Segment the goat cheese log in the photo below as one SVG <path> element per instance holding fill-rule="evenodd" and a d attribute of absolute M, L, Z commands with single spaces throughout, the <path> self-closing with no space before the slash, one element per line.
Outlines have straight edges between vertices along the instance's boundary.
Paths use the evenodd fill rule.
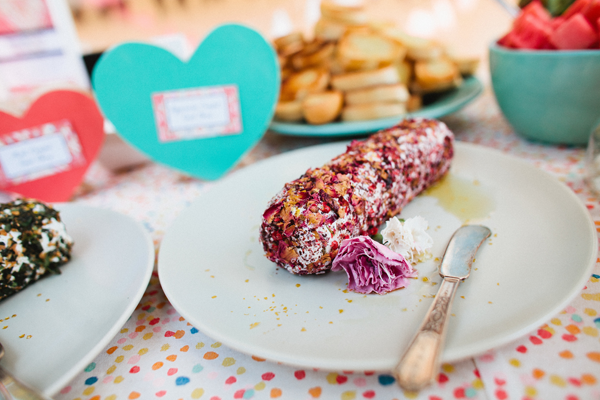
<path fill-rule="evenodd" d="M 440 121 L 424 119 L 408 119 L 391 128 L 383 130 L 362 141 L 352 141 L 346 152 L 334 158 L 322 167 L 308 170 L 299 178 L 289 183 L 270 201 L 264 214 L 260 231 L 260 238 L 267 258 L 293 274 L 320 274 L 329 270 L 343 240 L 363 235 L 374 235 L 384 221 L 399 213 L 406 204 L 448 171 L 453 154 L 453 133 Z"/>
<path fill-rule="evenodd" d="M 58 211 L 38 201 L 26 199 L 20 199 L 0 206 L 0 300 L 19 291 L 48 273 L 60 274 L 59 267 L 70 260 L 73 241 L 66 231 Z"/>

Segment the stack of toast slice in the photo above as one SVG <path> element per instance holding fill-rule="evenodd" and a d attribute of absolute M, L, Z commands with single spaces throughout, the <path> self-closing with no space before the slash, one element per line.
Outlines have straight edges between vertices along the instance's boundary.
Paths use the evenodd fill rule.
<path fill-rule="evenodd" d="M 321 17 L 316 24 L 313 38 L 308 40 L 299 33 L 294 33 L 278 38 L 274 42 L 280 60 L 282 81 L 280 98 L 276 108 L 275 119 L 289 122 L 306 122 L 310 124 L 326 124 L 337 120 L 348 121 L 369 120 L 402 115 L 421 108 L 423 95 L 454 89 L 462 84 L 464 76 L 473 74 L 478 66 L 478 58 L 456 58 L 438 42 L 428 39 L 411 36 L 396 27 L 394 23 L 369 21 L 364 7 L 341 5 L 331 0 L 322 0 L 321 5 Z"/>

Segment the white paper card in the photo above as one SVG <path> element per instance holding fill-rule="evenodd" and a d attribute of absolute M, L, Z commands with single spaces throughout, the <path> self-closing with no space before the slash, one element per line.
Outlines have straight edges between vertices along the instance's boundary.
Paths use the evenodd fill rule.
<path fill-rule="evenodd" d="M 165 99 L 165 108 L 168 126 L 170 131 L 177 131 L 188 130 L 200 127 L 210 128 L 230 124 L 230 119 L 227 98 L 224 92 L 220 91 L 204 94 L 199 94 L 192 96 L 173 97 Z"/>
<path fill-rule="evenodd" d="M 196 88 L 166 92 L 154 93 L 152 99 L 159 139 L 162 142 L 166 142 L 238 134 L 242 131 L 241 111 L 237 86 L 233 85 Z"/>
<path fill-rule="evenodd" d="M 3 171 L 6 178 L 12 180 L 47 170 L 65 166 L 71 164 L 72 158 L 67 143 L 63 135 L 59 133 L 47 135 L 6 146 L 0 146 L 0 162 Z"/>
<path fill-rule="evenodd" d="M 80 141 L 70 121 L 65 119 L 19 130 L 0 136 L 0 187 L 15 185 L 68 171 L 86 164 L 85 159 Z"/>

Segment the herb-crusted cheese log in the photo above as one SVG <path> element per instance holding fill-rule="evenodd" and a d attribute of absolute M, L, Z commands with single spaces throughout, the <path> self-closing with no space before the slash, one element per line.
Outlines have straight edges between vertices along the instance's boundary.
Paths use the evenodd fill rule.
<path fill-rule="evenodd" d="M 21 199 L 13 202 L 0 205 L 0 300 L 22 289 L 47 273 L 60 273 L 58 268 L 70 259 L 73 242 L 72 238 L 68 235 L 57 211 L 52 208 L 34 200 Z"/>
<path fill-rule="evenodd" d="M 362 235 L 375 234 L 379 226 L 387 219 L 399 213 L 406 204 L 448 171 L 453 154 L 453 133 L 440 121 L 424 119 L 406 120 L 391 128 L 378 132 L 364 141 L 353 141 L 348 147 L 346 153 L 339 155 L 322 167 L 309 170 L 297 180 L 288 183 L 269 203 L 263 217 L 260 233 L 260 239 L 268 259 L 295 274 L 318 274 L 327 271 L 336 255 L 342 240 Z"/>

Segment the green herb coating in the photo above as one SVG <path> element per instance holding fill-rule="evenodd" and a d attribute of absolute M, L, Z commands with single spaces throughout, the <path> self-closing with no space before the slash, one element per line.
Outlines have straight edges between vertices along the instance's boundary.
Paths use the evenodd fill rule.
<path fill-rule="evenodd" d="M 36 200 L 21 199 L 0 205 L 0 299 L 14 294 L 48 273 L 60 274 L 59 267 L 70 260 L 73 241 L 66 231 L 59 214 L 55 209 Z"/>

